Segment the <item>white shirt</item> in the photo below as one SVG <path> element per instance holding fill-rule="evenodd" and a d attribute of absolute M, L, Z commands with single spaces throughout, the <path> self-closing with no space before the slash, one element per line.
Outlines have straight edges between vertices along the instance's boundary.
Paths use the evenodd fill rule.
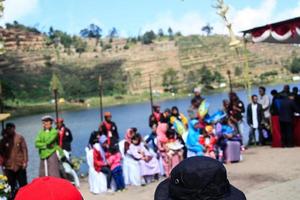
<path fill-rule="evenodd" d="M 264 96 L 259 96 L 258 101 L 258 103 L 262 105 L 263 110 L 265 110 L 264 112 L 264 116 L 265 118 L 269 118 L 270 116 L 270 98 L 266 95 L 262 95 Z"/>
<path fill-rule="evenodd" d="M 252 127 L 254 128 L 258 128 L 258 121 L 257 108 L 257 104 L 253 104 L 251 105 L 252 107 Z"/>

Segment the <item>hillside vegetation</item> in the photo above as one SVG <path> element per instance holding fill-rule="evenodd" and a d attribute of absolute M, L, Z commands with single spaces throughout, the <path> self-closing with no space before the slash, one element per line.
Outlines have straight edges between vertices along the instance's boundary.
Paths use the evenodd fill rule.
<path fill-rule="evenodd" d="M 114 37 L 100 39 L 95 37 L 83 38 L 76 36 L 69 36 L 65 33 L 52 29 L 52 32 L 46 35 L 33 30 L 13 26 L 6 29 L 1 29 L 0 32 L 5 41 L 6 53 L 0 60 L 0 75 L 4 88 L 5 99 L 13 99 L 17 101 L 43 101 L 52 99 L 49 84 L 53 73 L 57 74 L 62 84 L 64 92 L 61 96 L 69 100 L 82 99 L 98 95 L 98 78 L 100 74 L 103 78 L 105 95 L 141 94 L 148 90 L 149 79 L 151 75 L 154 90 L 158 91 L 183 92 L 190 92 L 194 86 L 201 85 L 208 89 L 218 89 L 221 83 L 228 83 L 227 73 L 228 69 L 232 72 L 233 82 L 236 87 L 244 86 L 243 71 L 243 56 L 237 56 L 235 51 L 228 48 L 229 38 L 222 35 L 200 36 L 183 36 L 179 33 L 169 36 L 147 32 L 141 37 L 125 39 Z M 280 80 L 284 81 L 291 80 L 292 75 L 299 72 L 299 64 L 297 56 L 300 51 L 299 47 L 288 45 L 262 44 L 248 44 L 248 55 L 250 67 L 250 76 L 254 84 L 263 84 Z"/>

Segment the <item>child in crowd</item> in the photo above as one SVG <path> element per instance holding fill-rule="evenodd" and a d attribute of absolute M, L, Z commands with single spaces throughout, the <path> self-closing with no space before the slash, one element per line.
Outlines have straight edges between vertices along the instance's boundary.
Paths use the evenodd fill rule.
<path fill-rule="evenodd" d="M 168 139 L 168 142 L 166 144 L 167 154 L 169 158 L 169 160 L 172 160 L 173 157 L 178 156 L 179 160 L 179 162 L 183 160 L 183 148 L 184 146 L 177 137 L 177 133 L 173 129 L 169 129 L 166 134 Z M 173 164 L 171 168 L 175 167 L 173 166 Z"/>
<path fill-rule="evenodd" d="M 127 154 L 131 155 L 133 158 L 139 162 L 141 172 L 141 176 L 145 179 L 146 184 L 147 182 L 147 177 L 152 176 L 154 176 L 160 173 L 160 170 L 159 163 L 156 157 L 151 154 L 145 147 L 144 142 L 143 144 L 141 135 L 137 133 L 132 137 L 130 146 L 127 152 Z"/>
<path fill-rule="evenodd" d="M 214 133 L 214 127 L 210 125 L 207 125 L 204 130 L 202 135 L 201 135 L 199 139 L 199 143 L 204 147 L 204 155 L 211 158 L 216 159 L 215 148 L 216 150 L 215 146 L 217 142 L 217 138 Z"/>
<path fill-rule="evenodd" d="M 118 191 L 122 191 L 125 189 L 125 185 L 124 181 L 123 172 L 121 164 L 122 156 L 117 147 L 112 147 L 109 149 L 109 153 L 107 158 L 107 162 L 110 167 L 112 173 L 112 177 L 114 178 L 116 185 L 116 190 Z"/>

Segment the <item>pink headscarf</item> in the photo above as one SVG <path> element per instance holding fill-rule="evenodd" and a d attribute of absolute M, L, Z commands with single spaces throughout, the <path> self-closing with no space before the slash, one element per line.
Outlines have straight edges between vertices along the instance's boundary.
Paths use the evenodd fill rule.
<path fill-rule="evenodd" d="M 159 123 L 156 131 L 157 135 L 157 138 L 160 142 L 165 143 L 169 140 L 168 139 L 166 135 L 166 133 L 168 129 L 168 124 L 166 123 Z"/>
<path fill-rule="evenodd" d="M 133 130 L 132 129 L 128 129 L 126 132 L 125 137 L 125 141 L 129 143 L 130 144 L 131 144 L 131 140 L 133 135 Z"/>

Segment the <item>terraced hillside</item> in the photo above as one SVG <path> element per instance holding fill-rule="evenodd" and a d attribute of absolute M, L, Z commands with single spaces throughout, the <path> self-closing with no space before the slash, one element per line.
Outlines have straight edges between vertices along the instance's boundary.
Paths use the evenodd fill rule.
<path fill-rule="evenodd" d="M 175 84 L 177 89 L 187 91 L 196 85 L 203 84 L 206 74 L 210 75 L 207 79 L 215 79 L 209 83 L 215 88 L 219 87 L 220 83 L 227 82 L 226 71 L 231 70 L 236 85 L 243 85 L 243 56 L 238 57 L 235 51 L 228 47 L 229 39 L 225 36 L 218 35 L 210 36 L 199 36 L 177 37 L 172 42 L 165 38 L 155 40 L 153 44 L 145 45 L 138 43 L 129 43 L 124 39 L 115 39 L 111 44 L 111 48 L 104 50 L 101 46 L 94 47 L 95 41 L 87 40 L 88 46 L 87 51 L 79 54 L 73 49 L 56 48 L 46 45 L 46 36 L 29 34 L 28 42 L 22 33 L 10 31 L 6 43 L 10 47 L 0 61 L 1 78 L 4 82 L 6 90 L 10 90 L 16 98 L 21 99 L 33 98 L 44 99 L 49 95 L 49 82 L 53 72 L 58 74 L 63 84 L 66 94 L 71 98 L 79 98 L 97 95 L 97 80 L 99 75 L 104 76 L 105 94 L 141 93 L 148 90 L 149 77 L 152 76 L 154 89 L 162 91 Z M 300 47 L 289 45 L 255 44 L 248 44 L 248 56 L 250 67 L 250 75 L 254 83 L 263 80 L 290 79 L 291 75 L 285 66 L 289 64 L 292 58 L 300 54 Z M 23 35 L 21 38 L 23 46 L 20 46 L 20 37 L 15 36 L 19 34 Z M 174 74 L 169 78 L 167 72 Z M 105 45 L 109 41 L 103 40 Z M 165 79 L 169 80 L 168 85 Z M 269 74 L 264 76 L 261 74 Z"/>

